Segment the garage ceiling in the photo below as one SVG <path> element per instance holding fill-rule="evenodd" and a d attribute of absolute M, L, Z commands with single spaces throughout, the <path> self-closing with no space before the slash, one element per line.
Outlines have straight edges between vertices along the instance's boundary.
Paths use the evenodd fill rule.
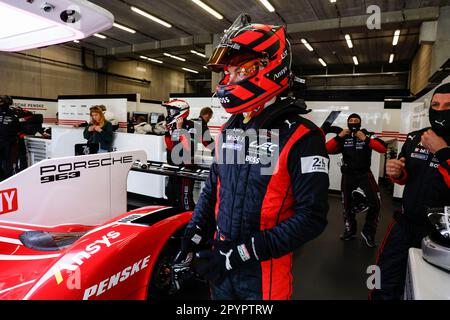
<path fill-rule="evenodd" d="M 92 36 L 83 40 L 78 44 L 93 49 L 98 53 L 105 52 L 109 55 L 129 59 L 139 59 L 139 54 L 164 61 L 166 66 L 174 68 L 187 67 L 203 72 L 208 71 L 202 68 L 207 60 L 192 54 L 189 50 L 194 49 L 205 53 L 205 44 L 211 43 L 213 34 L 221 34 L 241 12 L 245 12 L 251 15 L 254 22 L 272 24 L 285 24 L 290 25 L 309 22 L 321 22 L 325 20 L 367 15 L 366 8 L 370 5 L 379 5 L 382 14 L 388 12 L 450 5 L 450 0 L 337 0 L 335 4 L 327 0 L 269 0 L 276 10 L 273 14 L 266 10 L 259 0 L 202 0 L 224 16 L 223 20 L 219 20 L 200 8 L 191 0 L 89 0 L 109 10 L 115 17 L 116 22 L 136 30 L 135 35 L 114 27 L 102 33 L 109 38 L 103 40 Z M 394 64 L 409 64 L 414 56 L 418 43 L 421 21 L 399 22 L 382 26 L 382 30 L 369 30 L 364 26 L 349 28 L 336 28 L 329 30 L 300 32 L 288 34 L 293 47 L 294 64 L 296 68 L 304 70 L 323 69 L 318 60 L 320 56 L 329 66 L 338 65 L 353 65 L 352 55 L 357 55 L 360 65 L 387 64 L 391 52 L 396 54 Z M 172 28 L 167 28 L 130 10 L 131 5 L 137 7 L 171 24 Z M 395 29 L 401 29 L 399 44 L 395 47 L 391 46 Z M 185 58 L 187 62 L 182 62 L 163 56 L 164 51 Z M 347 33 L 351 35 L 354 46 L 353 50 L 348 48 L 344 37 Z M 314 52 L 309 52 L 301 42 L 303 37 L 314 47 Z M 174 45 L 166 45 L 164 49 L 157 48 L 158 44 L 165 41 Z M 202 41 L 188 41 L 197 36 L 203 36 Z M 157 47 L 146 45 L 151 44 Z"/>

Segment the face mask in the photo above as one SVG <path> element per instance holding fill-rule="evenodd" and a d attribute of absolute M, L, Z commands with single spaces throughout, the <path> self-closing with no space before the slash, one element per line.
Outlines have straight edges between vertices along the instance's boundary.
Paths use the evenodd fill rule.
<path fill-rule="evenodd" d="M 442 136 L 450 136 L 450 110 L 438 111 L 437 111 L 432 108 L 430 108 L 429 113 L 429 120 L 431 124 L 432 128 L 432 129 L 437 135 Z"/>
<path fill-rule="evenodd" d="M 351 132 L 354 133 L 355 133 L 360 130 L 361 126 L 361 123 L 351 123 L 353 124 L 348 123 L 348 126 Z"/>

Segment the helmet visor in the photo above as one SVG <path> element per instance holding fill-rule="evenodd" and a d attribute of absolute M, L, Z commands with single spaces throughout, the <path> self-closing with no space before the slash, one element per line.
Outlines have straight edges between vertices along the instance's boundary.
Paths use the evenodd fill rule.
<path fill-rule="evenodd" d="M 258 72 L 261 64 L 259 59 L 255 59 L 248 61 L 229 65 L 224 68 L 224 72 L 225 76 L 221 84 L 226 85 L 232 85 L 237 83 L 248 79 L 255 76 Z"/>
<path fill-rule="evenodd" d="M 207 66 L 211 71 L 215 72 L 219 72 L 224 71 L 225 67 L 230 66 L 239 66 L 247 62 L 254 60 L 263 58 L 263 54 L 252 51 L 248 49 L 242 48 L 238 50 L 230 47 L 218 47 L 214 52 L 207 64 Z"/>

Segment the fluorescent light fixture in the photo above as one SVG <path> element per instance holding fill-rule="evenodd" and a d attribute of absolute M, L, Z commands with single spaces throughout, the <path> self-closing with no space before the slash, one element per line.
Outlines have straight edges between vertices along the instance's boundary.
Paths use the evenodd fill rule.
<path fill-rule="evenodd" d="M 67 0 L 49 1 L 48 3 L 44 1 L 34 1 L 0 0 L 0 51 L 18 51 L 46 46 L 85 38 L 90 36 L 95 33 L 109 29 L 113 25 L 114 17 L 110 12 L 85 0 Z M 55 5 L 50 4 L 54 2 Z"/>
<path fill-rule="evenodd" d="M 327 65 L 323 59 L 321 58 L 318 59 L 318 60 L 325 68 Z"/>
<path fill-rule="evenodd" d="M 79 43 L 81 41 L 77 40 L 72 41 L 75 43 Z"/>
<path fill-rule="evenodd" d="M 357 57 L 355 56 L 353 56 L 353 61 L 355 65 L 359 65 L 359 62 Z"/>
<path fill-rule="evenodd" d="M 390 54 L 389 62 L 390 64 L 393 63 L 395 55 L 394 54 L 393 52 L 392 54 Z"/>
<path fill-rule="evenodd" d="M 268 0 L 259 0 L 269 12 L 275 12 L 275 9 Z"/>
<path fill-rule="evenodd" d="M 330 0 L 331 3 L 336 3 L 336 0 Z"/>
<path fill-rule="evenodd" d="M 185 62 L 186 60 L 186 59 L 176 56 L 172 55 L 168 53 L 164 53 L 164 55 L 173 59 L 174 59 Z"/>
<path fill-rule="evenodd" d="M 164 26 L 171 29 L 172 25 L 165 21 L 156 17 L 145 11 L 133 6 L 131 6 L 131 10 L 147 18 Z"/>
<path fill-rule="evenodd" d="M 205 66 L 203 66 L 203 68 L 208 70 L 209 69 Z"/>
<path fill-rule="evenodd" d="M 210 7 L 201 1 L 199 0 L 192 0 L 195 4 L 199 6 L 206 11 L 218 19 L 221 20 L 223 19 L 223 16 L 215 10 Z"/>
<path fill-rule="evenodd" d="M 96 33 L 92 36 L 94 36 L 101 39 L 106 39 L 107 37 L 101 34 Z"/>
<path fill-rule="evenodd" d="M 348 34 L 346 34 L 345 37 L 347 44 L 349 48 L 353 48 L 353 44 L 351 38 L 352 37 Z"/>
<path fill-rule="evenodd" d="M 301 39 L 301 41 L 305 46 L 308 50 L 312 52 L 314 50 L 310 44 L 308 43 L 306 39 Z"/>
<path fill-rule="evenodd" d="M 130 28 L 117 23 L 114 23 L 113 26 L 115 27 L 123 30 L 133 34 L 137 32 L 135 30 Z"/>
<path fill-rule="evenodd" d="M 392 45 L 395 46 L 398 44 L 400 33 L 401 31 L 400 30 L 396 30 L 394 34 Z"/>
<path fill-rule="evenodd" d="M 186 70 L 185 71 L 197 74 L 200 72 L 190 69 L 186 68 L 182 68 L 182 70 Z"/>
<path fill-rule="evenodd" d="M 164 62 L 160 60 L 159 60 L 144 56 L 140 56 L 140 58 L 146 60 L 161 64 Z"/>
<path fill-rule="evenodd" d="M 204 58 L 206 58 L 206 55 L 201 53 L 194 50 L 191 50 L 190 52 Z"/>

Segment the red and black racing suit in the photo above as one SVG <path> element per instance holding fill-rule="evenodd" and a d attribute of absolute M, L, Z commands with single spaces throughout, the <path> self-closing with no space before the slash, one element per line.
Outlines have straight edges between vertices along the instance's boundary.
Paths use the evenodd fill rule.
<path fill-rule="evenodd" d="M 406 158 L 405 167 L 400 177 L 392 181 L 405 186 L 402 202 L 402 211 L 394 216 L 394 220 L 389 227 L 379 251 L 376 264 L 380 267 L 381 275 L 381 288 L 371 293 L 371 299 L 395 300 L 402 299 L 405 283 L 409 247 L 420 248 L 422 239 L 430 233 L 433 229 L 427 217 L 427 208 L 450 206 L 450 147 L 444 148 L 433 154 L 421 145 L 421 135 L 430 128 L 426 128 L 409 134 L 398 158 Z M 450 137 L 444 137 L 446 141 L 450 146 Z"/>
<path fill-rule="evenodd" d="M 14 111 L 9 108 L 0 109 L 0 181 L 8 178 L 13 175 L 14 168 L 13 167 L 15 162 L 17 158 L 18 138 L 19 128 L 19 120 L 17 116 Z"/>
<path fill-rule="evenodd" d="M 171 165 L 182 165 L 190 168 L 194 168 L 194 161 L 196 146 L 193 130 L 194 130 L 194 122 L 185 119 L 183 122 L 182 129 L 171 129 L 165 136 L 165 140 L 167 152 L 167 162 Z M 191 211 L 194 209 L 195 205 L 193 198 L 193 194 L 194 180 L 185 178 L 169 176 L 168 183 L 166 189 L 166 195 L 171 206 L 182 209 L 182 210 Z M 173 156 L 179 157 L 183 161 L 174 161 Z M 176 152 L 177 154 L 172 154 L 172 152 Z"/>
<path fill-rule="evenodd" d="M 212 298 L 217 299 L 290 299 L 292 292 L 292 252 L 301 245 L 318 236 L 324 229 L 327 223 L 329 178 L 328 173 L 329 160 L 326 151 L 323 132 L 311 122 L 301 117 L 297 108 L 295 112 L 280 114 L 287 105 L 281 101 L 268 107 L 257 117 L 244 124 L 242 115 L 233 115 L 225 125 L 216 141 L 215 159 L 209 175 L 188 227 L 198 226 L 215 232 L 215 241 L 230 241 L 238 244 L 246 241 L 256 234 L 262 235 L 264 252 L 259 261 L 249 262 L 240 268 L 229 273 L 221 283 L 212 285 Z M 271 142 L 245 143 L 250 129 L 257 130 L 267 128 L 266 137 L 279 137 L 278 143 Z M 277 169 L 270 174 L 262 174 L 261 169 L 271 167 L 268 163 L 262 163 L 262 157 L 270 157 L 275 154 L 279 154 L 272 165 L 276 164 Z"/>
<path fill-rule="evenodd" d="M 342 175 L 341 188 L 344 210 L 344 221 L 346 226 L 352 233 L 356 233 L 356 222 L 355 213 L 350 209 L 352 208 L 351 197 L 352 191 L 360 187 L 364 192 L 367 198 L 369 208 L 366 217 L 366 222 L 364 228 L 364 232 L 369 234 L 373 237 L 375 234 L 379 218 L 380 206 L 379 188 L 370 169 L 371 165 L 372 149 L 380 153 L 385 153 L 387 150 L 386 144 L 380 139 L 373 134 L 364 129 L 360 130 L 367 136 L 364 142 L 353 136 L 348 135 L 344 137 L 337 136 L 329 141 L 326 146 L 328 153 L 333 154 L 342 153 L 343 161 L 341 168 Z"/>

